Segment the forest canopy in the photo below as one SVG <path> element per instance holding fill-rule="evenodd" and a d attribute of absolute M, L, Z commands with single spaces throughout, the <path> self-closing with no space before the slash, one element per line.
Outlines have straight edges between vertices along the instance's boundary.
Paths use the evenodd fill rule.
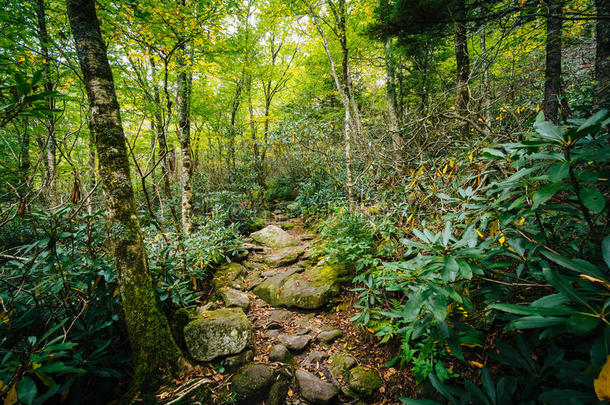
<path fill-rule="evenodd" d="M 86 403 L 444 404 L 595 404 L 610 400 L 610 247 L 609 219 L 610 137 L 610 2 L 603 0 L 208 0 L 202 1 L 0 0 L 0 397 L 5 404 Z"/>

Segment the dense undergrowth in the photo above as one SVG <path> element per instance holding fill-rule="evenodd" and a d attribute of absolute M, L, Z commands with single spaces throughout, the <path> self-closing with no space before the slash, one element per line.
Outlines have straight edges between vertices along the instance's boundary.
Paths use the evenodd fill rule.
<path fill-rule="evenodd" d="M 602 111 L 585 120 L 574 120 L 560 127 L 537 117 L 533 132 L 520 134 L 519 140 L 424 162 L 405 183 L 404 189 L 378 192 L 353 211 L 335 201 L 323 200 L 324 187 L 312 193 L 311 180 L 305 182 L 292 211 L 302 213 L 318 212 L 324 219 L 320 227 L 325 241 L 319 248 L 322 254 L 355 270 L 354 291 L 358 292 L 360 313 L 351 320 L 374 331 L 381 343 L 400 341 L 400 353 L 389 365 L 412 368 L 417 381 L 437 391 L 436 398 L 450 403 L 501 404 L 524 403 L 598 403 L 593 384 L 610 351 L 610 329 L 607 317 L 610 271 L 610 244 L 607 200 L 610 152 L 608 135 L 609 113 Z M 432 404 L 431 399 L 401 399 L 406 404 Z"/>

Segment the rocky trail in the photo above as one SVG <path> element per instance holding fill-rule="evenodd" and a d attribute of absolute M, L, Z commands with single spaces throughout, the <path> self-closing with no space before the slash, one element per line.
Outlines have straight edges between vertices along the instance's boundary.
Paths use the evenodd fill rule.
<path fill-rule="evenodd" d="M 410 394 L 413 381 L 407 373 L 398 369 L 382 367 L 394 356 L 390 350 L 379 344 L 370 332 L 358 328 L 349 320 L 353 313 L 354 293 L 342 288 L 342 283 L 351 279 L 340 267 L 312 259 L 312 247 L 318 236 L 304 229 L 300 219 L 289 219 L 277 211 L 275 218 L 263 229 L 252 234 L 242 246 L 243 251 L 235 261 L 219 268 L 212 281 L 215 297 L 182 322 L 184 333 L 182 343 L 196 365 L 191 374 L 175 384 L 178 388 L 164 390 L 159 397 L 160 402 L 167 404 L 187 403 L 308 404 L 399 404 L 398 397 Z"/>

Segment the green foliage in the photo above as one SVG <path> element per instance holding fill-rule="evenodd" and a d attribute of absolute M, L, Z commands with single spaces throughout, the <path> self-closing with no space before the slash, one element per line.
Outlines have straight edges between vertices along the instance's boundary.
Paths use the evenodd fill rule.
<path fill-rule="evenodd" d="M 120 342 L 122 333 L 119 325 L 120 307 L 116 278 L 110 258 L 102 252 L 93 256 L 89 254 L 93 245 L 102 246 L 104 240 L 103 227 L 90 227 L 92 221 L 103 222 L 99 212 L 75 222 L 71 217 L 70 206 L 51 213 L 35 212 L 19 221 L 24 226 L 29 226 L 32 231 L 28 243 L 12 250 L 14 258 L 4 260 L 0 277 L 0 298 L 2 302 L 2 325 L 0 329 L 0 356 L 3 360 L 0 369 L 0 379 L 3 383 L 3 391 L 16 386 L 20 402 L 38 404 L 62 396 L 95 402 L 98 394 L 114 390 L 124 374 L 124 370 L 130 356 Z"/>
<path fill-rule="evenodd" d="M 592 382 L 606 359 L 610 324 L 607 319 L 609 274 L 607 223 L 608 135 L 604 129 L 610 122 L 605 110 L 586 120 L 575 120 L 561 127 L 538 118 L 534 125 L 536 132 L 524 135 L 523 141 L 482 149 L 481 166 L 495 168 L 484 173 L 492 180 L 483 188 L 461 187 L 470 180 L 456 182 L 455 197 L 447 190 L 436 195 L 449 210 L 443 230 L 413 229 L 416 240 L 406 238 L 401 240 L 407 249 L 402 261 L 385 263 L 358 277 L 361 313 L 352 318 L 358 323 L 376 325 L 376 335 L 385 341 L 398 336 L 402 341 L 402 353 L 393 361 L 411 365 L 419 381 L 428 377 L 435 388 L 451 403 L 499 404 L 538 400 L 544 403 L 554 403 L 567 394 L 580 404 L 594 401 Z M 450 356 L 466 362 L 465 351 L 485 347 L 487 334 L 502 324 L 506 334 L 493 343 L 498 354 L 489 354 L 503 369 L 503 377 L 495 383 L 487 369 L 481 371 L 482 389 L 467 380 L 460 387 L 445 384 L 452 374 L 444 365 Z M 515 347 L 510 342 L 513 331 L 519 331 Z M 404 404 L 419 402 L 404 398 Z"/>
<path fill-rule="evenodd" d="M 294 200 L 296 196 L 296 183 L 294 179 L 290 177 L 286 176 L 275 176 L 270 179 L 268 183 L 268 187 L 265 192 L 264 197 L 267 202 L 290 201 Z"/>

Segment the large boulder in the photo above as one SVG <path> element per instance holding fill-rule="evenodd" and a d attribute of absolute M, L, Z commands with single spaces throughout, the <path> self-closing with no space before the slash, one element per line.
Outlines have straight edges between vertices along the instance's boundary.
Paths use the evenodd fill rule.
<path fill-rule="evenodd" d="M 295 374 L 301 395 L 308 401 L 314 404 L 328 404 L 337 396 L 339 389 L 332 384 L 324 381 L 317 377 L 313 374 L 303 369 L 298 369 Z"/>
<path fill-rule="evenodd" d="M 348 378 L 349 390 L 357 396 L 367 397 L 372 395 L 376 391 L 383 386 L 383 382 L 378 373 L 374 370 L 365 368 L 361 366 L 357 366 L 350 370 Z"/>
<path fill-rule="evenodd" d="M 357 360 L 352 356 L 346 353 L 336 353 L 332 355 L 328 360 L 330 372 L 334 379 L 340 382 L 347 382 L 349 378 L 349 371 L 357 365 Z"/>
<path fill-rule="evenodd" d="M 293 246 L 279 249 L 265 257 L 265 263 L 269 266 L 275 268 L 289 265 L 297 261 L 299 257 L 304 253 L 304 248 L 297 246 Z"/>
<path fill-rule="evenodd" d="M 261 244 L 276 249 L 299 245 L 299 241 L 276 225 L 270 225 L 256 232 L 255 232 L 250 235 L 252 239 Z"/>
<path fill-rule="evenodd" d="M 224 287 L 229 287 L 240 290 L 243 290 L 245 286 L 244 278 L 247 272 L 246 268 L 242 264 L 232 262 L 222 265 L 216 272 L 212 281 L 215 288 L 218 290 Z"/>
<path fill-rule="evenodd" d="M 246 309 L 250 303 L 249 298 L 246 293 L 229 287 L 224 287 L 218 290 L 220 296 L 221 296 L 227 307 L 238 307 Z"/>
<path fill-rule="evenodd" d="M 280 306 L 293 307 L 303 309 L 317 309 L 327 304 L 332 297 L 337 295 L 340 291 L 340 284 L 343 274 L 339 268 L 328 264 L 323 265 L 310 268 L 302 273 L 294 273 L 287 277 L 282 274 L 272 277 L 261 284 L 254 289 L 254 293 L 269 304 L 273 306 Z"/>
<path fill-rule="evenodd" d="M 197 318 L 189 323 L 184 329 L 184 335 L 186 347 L 193 358 L 198 361 L 210 361 L 220 356 L 230 355 L 240 353 L 249 344 L 252 334 L 252 326 L 242 309 L 238 308 L 225 308 L 212 311 L 202 312 Z"/>
<path fill-rule="evenodd" d="M 274 370 L 269 366 L 265 364 L 254 363 L 245 366 L 240 369 L 232 379 L 231 390 L 236 396 L 237 401 L 242 403 L 262 400 L 268 395 L 269 389 L 274 382 Z"/>

